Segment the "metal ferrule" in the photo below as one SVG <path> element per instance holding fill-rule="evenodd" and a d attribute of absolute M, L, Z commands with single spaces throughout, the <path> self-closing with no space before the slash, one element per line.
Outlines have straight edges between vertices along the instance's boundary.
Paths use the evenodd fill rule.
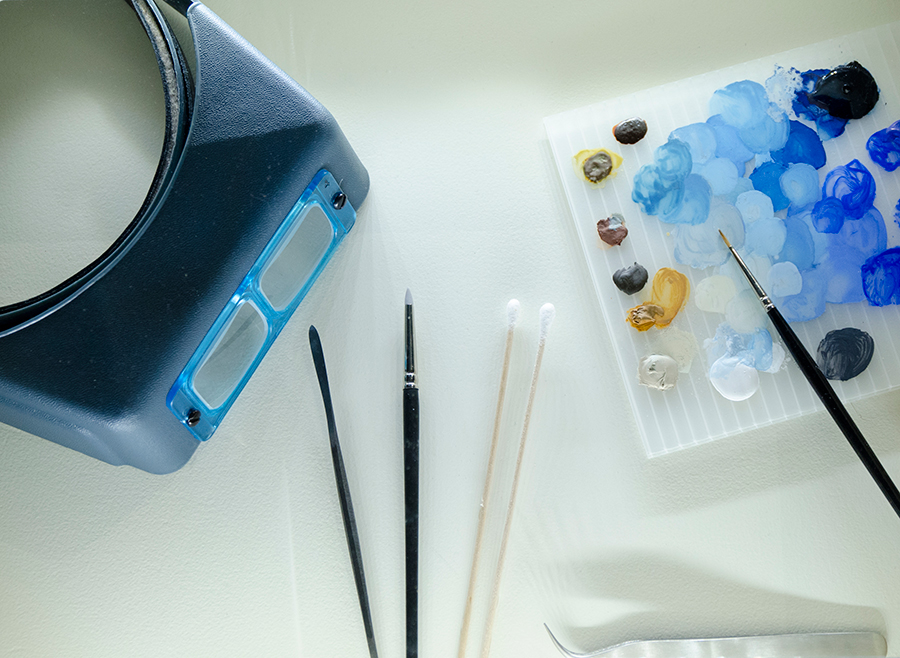
<path fill-rule="evenodd" d="M 413 309 L 412 305 L 406 305 L 405 332 L 405 367 L 404 388 L 414 388 L 416 384 L 415 351 L 415 343 L 413 323 Z"/>

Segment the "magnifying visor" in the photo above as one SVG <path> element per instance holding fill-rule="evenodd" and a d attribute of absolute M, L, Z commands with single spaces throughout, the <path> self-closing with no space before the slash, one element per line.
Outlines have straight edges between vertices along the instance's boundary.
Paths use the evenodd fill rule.
<path fill-rule="evenodd" d="M 169 473 L 185 464 L 201 442 L 211 437 L 290 317 L 356 221 L 356 211 L 368 193 L 369 177 L 330 112 L 200 2 L 166 0 L 188 19 L 196 61 L 192 75 L 173 32 L 153 0 L 124 0 L 134 9 L 156 53 L 166 102 L 166 133 L 159 165 L 141 209 L 114 243 L 86 267 L 42 294 L 0 308 L 0 421 L 114 465 L 128 464 L 153 473 Z"/>

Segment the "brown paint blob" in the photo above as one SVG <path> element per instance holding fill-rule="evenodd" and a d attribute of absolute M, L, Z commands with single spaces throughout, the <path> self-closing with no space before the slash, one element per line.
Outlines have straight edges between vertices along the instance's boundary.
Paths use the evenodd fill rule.
<path fill-rule="evenodd" d="M 624 219 L 622 215 L 616 213 L 605 219 L 602 219 L 597 222 L 597 228 L 600 239 L 607 244 L 611 246 L 619 246 L 628 234 Z"/>
<path fill-rule="evenodd" d="M 654 277 L 651 290 L 651 300 L 629 310 L 626 320 L 638 331 L 646 331 L 653 326 L 666 327 L 671 323 L 683 307 L 689 295 L 690 285 L 687 277 L 676 270 L 669 268 L 661 268 Z"/>

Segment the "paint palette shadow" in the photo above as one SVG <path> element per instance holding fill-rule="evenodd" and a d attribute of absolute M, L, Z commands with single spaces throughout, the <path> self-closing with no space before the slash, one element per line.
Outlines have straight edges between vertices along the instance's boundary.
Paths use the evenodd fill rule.
<path fill-rule="evenodd" d="M 874 205 L 884 218 L 888 248 L 900 245 L 900 227 L 893 219 L 900 192 L 900 169 L 889 173 L 871 161 L 865 147 L 869 136 L 900 119 L 900 94 L 895 62 L 900 61 L 900 23 L 894 23 L 555 115 L 544 120 L 551 148 L 629 396 L 647 455 L 657 456 L 824 409 L 804 378 L 789 359 L 777 373 L 759 372 L 760 389 L 747 399 L 736 403 L 721 396 L 709 381 L 709 366 L 703 342 L 713 338 L 725 315 L 700 310 L 693 295 L 699 283 L 722 268 L 697 269 L 676 262 L 674 251 L 676 227 L 647 214 L 631 199 L 635 176 L 642 166 L 654 163 L 654 154 L 673 130 L 709 119 L 709 102 L 715 91 L 737 81 L 750 80 L 764 85 L 777 68 L 828 69 L 857 60 L 873 74 L 881 93 L 878 103 L 868 115 L 848 123 L 843 135 L 823 141 L 827 162 L 818 172 L 820 187 L 830 170 L 858 158 L 873 175 L 877 189 Z M 833 382 L 834 388 L 846 403 L 900 386 L 900 305 L 876 307 L 864 302 L 826 305 L 825 313 L 814 319 L 791 324 L 812 355 L 827 332 L 851 326 L 864 331 L 874 339 L 874 356 L 868 368 L 854 379 Z M 689 277 L 692 293 L 683 309 L 668 328 L 637 332 L 624 320 L 630 308 L 650 299 L 650 283 L 638 295 L 625 295 L 612 283 L 613 272 L 638 262 L 652 275 L 661 268 L 673 268 Z M 693 344 L 697 351 L 688 371 L 682 369 L 676 387 L 662 392 L 639 385 L 637 375 L 639 359 L 650 354 L 686 353 Z M 603 148 L 622 156 L 623 163 L 601 188 L 588 183 L 572 163 L 576 153 Z M 624 216 L 629 235 L 620 246 L 609 247 L 598 238 L 597 222 L 616 213 Z M 617 123 L 639 115 L 650 127 L 646 137 L 635 145 L 617 144 L 611 130 Z M 770 330 L 776 345 L 781 340 Z"/>

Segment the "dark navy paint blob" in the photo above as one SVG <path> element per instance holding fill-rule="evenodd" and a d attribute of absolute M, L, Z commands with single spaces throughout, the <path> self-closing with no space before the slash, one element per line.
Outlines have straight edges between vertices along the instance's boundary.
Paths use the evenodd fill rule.
<path fill-rule="evenodd" d="M 894 247 L 868 259 L 861 268 L 864 293 L 871 306 L 882 306 L 894 304 L 900 304 L 900 247 Z"/>
<path fill-rule="evenodd" d="M 826 175 L 823 185 L 823 197 L 833 197 L 840 200 L 847 215 L 853 218 L 860 218 L 873 206 L 876 190 L 876 185 L 873 177 L 866 167 L 858 160 L 854 159 L 846 165 L 836 167 Z"/>
<path fill-rule="evenodd" d="M 787 208 L 790 203 L 789 199 L 783 194 L 780 184 L 780 179 L 782 175 L 788 168 L 783 165 L 776 162 L 769 161 L 759 166 L 751 173 L 749 177 L 755 189 L 765 194 L 772 200 L 774 212 Z"/>
<path fill-rule="evenodd" d="M 632 265 L 615 271 L 612 277 L 614 283 L 619 290 L 626 294 L 631 295 L 636 293 L 643 289 L 648 279 L 648 271 L 642 266 L 636 262 Z"/>
<path fill-rule="evenodd" d="M 857 376 L 865 370 L 871 361 L 874 351 L 874 341 L 869 334 L 857 328 L 848 327 L 842 329 L 830 331 L 820 343 L 817 350 L 816 362 L 819 368 L 828 379 L 845 381 Z"/>
<path fill-rule="evenodd" d="M 818 134 L 824 139 L 830 139 L 841 135 L 844 131 L 848 120 L 835 117 L 829 114 L 826 110 L 811 103 L 809 95 L 821 78 L 830 72 L 826 69 L 814 69 L 801 73 L 801 85 L 795 96 L 792 107 L 795 113 L 800 117 L 816 123 Z"/>
<path fill-rule="evenodd" d="M 818 169 L 826 164 L 826 154 L 821 140 L 816 132 L 807 126 L 797 121 L 790 121 L 790 132 L 785 146 L 780 150 L 771 152 L 771 158 L 776 162 L 786 165 L 794 163 L 806 163 Z"/>
<path fill-rule="evenodd" d="M 889 172 L 896 170 L 900 164 L 900 121 L 896 121 L 888 127 L 873 134 L 868 140 L 866 145 L 870 158 L 877 164 Z"/>
<path fill-rule="evenodd" d="M 614 126 L 613 131 L 614 136 L 617 141 L 623 144 L 629 145 L 634 144 L 643 139 L 647 132 L 648 127 L 645 121 L 639 117 L 633 117 L 619 123 Z"/>
<path fill-rule="evenodd" d="M 841 119 L 859 119 L 869 113 L 875 106 L 879 97 L 877 85 L 870 72 L 854 60 L 848 64 L 837 67 L 819 79 L 809 97 L 812 104 L 825 110 L 832 116 Z"/>
<path fill-rule="evenodd" d="M 841 228 L 845 220 L 846 214 L 843 205 L 840 200 L 833 197 L 825 197 L 814 205 L 811 215 L 811 220 L 816 230 L 821 233 L 837 233 Z"/>

